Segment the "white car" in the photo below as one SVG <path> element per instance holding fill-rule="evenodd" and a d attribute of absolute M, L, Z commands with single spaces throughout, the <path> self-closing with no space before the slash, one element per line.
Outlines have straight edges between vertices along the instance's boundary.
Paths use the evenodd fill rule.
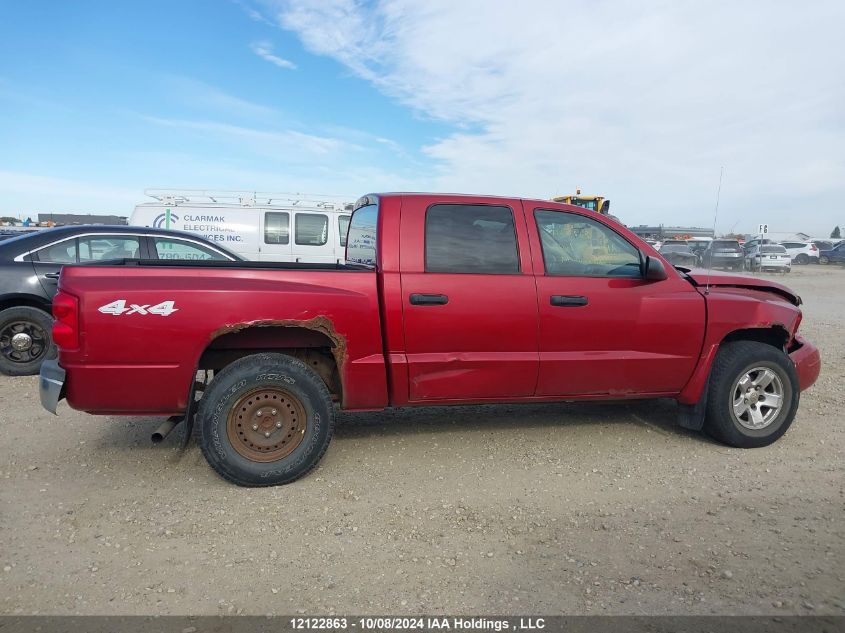
<path fill-rule="evenodd" d="M 780 272 L 787 273 L 791 271 L 792 258 L 787 251 L 782 245 L 774 244 L 759 244 L 752 247 L 747 253 L 745 259 L 745 267 L 752 271 L 775 270 Z"/>
<path fill-rule="evenodd" d="M 812 263 L 819 263 L 819 250 L 813 242 L 789 241 L 784 241 L 780 243 L 791 257 L 793 262 L 800 265 Z"/>

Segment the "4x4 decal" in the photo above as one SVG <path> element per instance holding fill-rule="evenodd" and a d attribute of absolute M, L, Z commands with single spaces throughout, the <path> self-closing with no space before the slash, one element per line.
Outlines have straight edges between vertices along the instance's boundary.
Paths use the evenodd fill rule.
<path fill-rule="evenodd" d="M 114 316 L 138 314 L 141 315 L 148 315 L 150 314 L 167 317 L 179 310 L 175 306 L 175 301 L 170 300 L 161 302 L 155 305 L 147 304 L 137 304 L 131 303 L 127 308 L 127 300 L 120 299 L 99 307 L 98 311 L 104 314 L 109 314 Z"/>

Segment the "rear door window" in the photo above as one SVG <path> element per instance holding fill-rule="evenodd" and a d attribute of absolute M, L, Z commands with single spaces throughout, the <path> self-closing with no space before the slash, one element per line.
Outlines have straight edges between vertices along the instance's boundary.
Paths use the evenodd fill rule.
<path fill-rule="evenodd" d="M 425 223 L 425 272 L 446 273 L 499 274 L 515 274 L 520 272 L 519 260 L 513 213 L 509 207 L 501 206 L 448 204 L 432 205 L 427 211 Z"/>
<path fill-rule="evenodd" d="M 290 215 L 286 212 L 265 212 L 264 235 L 264 243 L 269 244 L 280 244 L 285 245 L 289 243 L 290 239 Z"/>
<path fill-rule="evenodd" d="M 339 242 L 341 247 L 345 247 L 347 243 L 347 237 L 350 220 L 351 216 L 347 215 L 338 215 L 338 220 Z"/>
<path fill-rule="evenodd" d="M 295 244 L 307 246 L 321 246 L 326 244 L 328 240 L 328 216 L 324 214 L 308 213 L 297 213 L 295 217 Z"/>
<path fill-rule="evenodd" d="M 97 236 L 83 237 L 78 239 L 79 262 L 87 262 L 120 259 L 135 259 L 140 258 L 140 238 L 132 236 Z"/>
<path fill-rule="evenodd" d="M 76 239 L 69 239 L 43 248 L 35 253 L 38 261 L 48 263 L 55 263 L 64 264 L 77 262 L 77 243 Z"/>
<path fill-rule="evenodd" d="M 153 238 L 155 245 L 157 257 L 161 259 L 184 260 L 208 260 L 229 261 L 229 258 L 225 256 L 221 253 L 203 245 L 183 240 L 157 237 Z"/>

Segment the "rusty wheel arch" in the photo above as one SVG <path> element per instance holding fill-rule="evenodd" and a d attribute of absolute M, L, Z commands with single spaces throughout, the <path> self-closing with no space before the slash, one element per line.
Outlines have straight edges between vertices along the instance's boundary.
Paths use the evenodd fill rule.
<path fill-rule="evenodd" d="M 198 370 L 208 369 L 218 371 L 242 357 L 263 352 L 283 353 L 301 360 L 321 377 L 335 401 L 342 401 L 342 370 L 347 358 L 346 339 L 336 331 L 331 320 L 323 315 L 305 320 L 290 319 L 276 320 L 261 320 L 228 324 L 212 332 L 198 362 Z"/>

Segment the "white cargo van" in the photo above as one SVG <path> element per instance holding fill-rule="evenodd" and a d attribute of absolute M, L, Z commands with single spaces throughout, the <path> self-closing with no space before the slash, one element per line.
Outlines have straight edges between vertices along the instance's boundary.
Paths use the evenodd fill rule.
<path fill-rule="evenodd" d="M 250 260 L 316 263 L 343 262 L 347 232 L 352 206 L 342 201 L 341 197 L 253 192 L 181 190 L 145 190 L 154 201 L 136 205 L 128 224 L 135 226 L 174 229 L 194 233 L 216 242 Z"/>

